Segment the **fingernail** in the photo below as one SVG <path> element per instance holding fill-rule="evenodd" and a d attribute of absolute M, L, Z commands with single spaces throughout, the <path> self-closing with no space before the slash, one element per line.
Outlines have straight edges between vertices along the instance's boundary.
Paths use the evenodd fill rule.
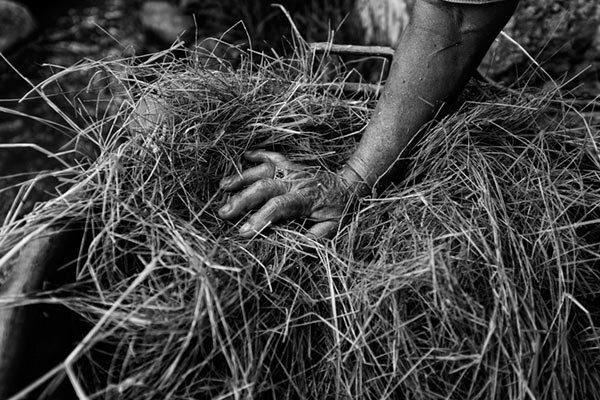
<path fill-rule="evenodd" d="M 231 183 L 231 179 L 229 178 L 225 178 L 223 179 L 222 179 L 220 183 L 220 187 L 222 188 L 229 185 Z"/>
<path fill-rule="evenodd" d="M 219 213 L 221 214 L 225 214 L 230 212 L 232 208 L 231 205 L 227 204 L 225 205 L 219 209 Z"/>
<path fill-rule="evenodd" d="M 245 223 L 240 229 L 240 234 L 244 234 L 249 233 L 252 229 L 252 225 L 248 223 Z"/>

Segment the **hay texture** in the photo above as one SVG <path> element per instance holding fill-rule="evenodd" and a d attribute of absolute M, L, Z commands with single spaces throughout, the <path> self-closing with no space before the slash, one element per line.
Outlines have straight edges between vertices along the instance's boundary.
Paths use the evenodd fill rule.
<path fill-rule="evenodd" d="M 248 241 L 238 238 L 236 223 L 220 220 L 215 212 L 228 195 L 218 189 L 218 180 L 240 168 L 241 153 L 254 147 L 280 151 L 295 160 L 335 171 L 351 153 L 372 111 L 376 99 L 344 97 L 338 87 L 345 77 L 320 67 L 311 54 L 302 51 L 291 59 L 244 54 L 240 68 L 205 69 L 206 58 L 193 53 L 177 60 L 165 54 L 143 59 L 100 63 L 101 69 L 113 71 L 123 89 L 120 112 L 78 132 L 98 149 L 96 158 L 50 174 L 63 181 L 61 193 L 22 219 L 10 218 L 3 228 L 1 250 L 4 254 L 41 226 L 67 220 L 81 221 L 88 237 L 77 267 L 77 281 L 50 295 L 89 321 L 90 333 L 48 379 L 68 379 L 82 397 L 130 399 L 286 399 L 600 399 L 600 318 L 598 300 L 600 288 L 600 137 L 590 108 L 579 110 L 557 91 L 508 93 L 480 87 L 470 90 L 467 101 L 428 131 L 405 157 L 405 175 L 400 183 L 360 202 L 332 241 L 316 242 L 305 236 L 304 220 L 290 221 Z M 98 62 L 77 68 L 98 68 Z"/>

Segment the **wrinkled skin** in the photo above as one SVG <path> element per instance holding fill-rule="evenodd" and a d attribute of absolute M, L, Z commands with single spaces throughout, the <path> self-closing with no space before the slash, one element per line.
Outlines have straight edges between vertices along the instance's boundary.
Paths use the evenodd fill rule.
<path fill-rule="evenodd" d="M 461 92 L 495 38 L 515 10 L 518 0 L 507 0 L 480 5 L 454 3 L 435 0 L 422 0 L 415 3 L 412 19 L 400 39 L 384 90 L 372 117 L 355 151 L 338 175 L 308 170 L 300 165 L 290 163 L 279 153 L 254 152 L 247 155 L 248 160 L 264 163 L 223 181 L 222 187 L 233 192 L 251 185 L 232 198 L 220 211 L 220 216 L 227 219 L 236 218 L 265 202 L 267 203 L 242 226 L 240 234 L 249 238 L 272 223 L 288 218 L 303 216 L 319 221 L 310 230 L 317 237 L 332 237 L 349 196 L 366 194 L 383 176 L 393 179 L 403 172 L 397 170 L 396 162 L 404 150 L 426 123 L 441 115 Z M 277 166 L 287 171 L 284 181 L 275 178 Z"/>
<path fill-rule="evenodd" d="M 240 229 L 240 236 L 250 238 L 269 226 L 282 220 L 297 217 L 305 217 L 316 223 L 309 229 L 309 234 L 317 238 L 324 238 L 333 236 L 349 202 L 354 196 L 356 187 L 350 182 L 337 174 L 317 168 L 291 162 L 282 154 L 260 150 L 245 152 L 244 156 L 248 161 L 260 164 L 221 180 L 220 187 L 227 191 L 240 191 L 228 200 L 219 210 L 219 217 L 226 219 L 233 219 L 241 217 L 251 210 L 260 207 Z"/>

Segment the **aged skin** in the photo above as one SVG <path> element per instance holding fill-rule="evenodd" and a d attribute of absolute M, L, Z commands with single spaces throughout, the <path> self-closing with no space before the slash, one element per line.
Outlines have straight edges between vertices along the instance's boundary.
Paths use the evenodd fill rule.
<path fill-rule="evenodd" d="M 246 154 L 247 159 L 261 164 L 237 175 L 224 178 L 220 184 L 223 189 L 229 191 L 243 190 L 230 198 L 218 212 L 223 219 L 234 219 L 265 203 L 240 229 L 240 235 L 249 238 L 281 220 L 300 216 L 307 217 L 315 221 L 309 232 L 316 237 L 330 237 L 335 233 L 348 198 L 364 196 L 384 177 L 393 177 L 396 160 L 422 126 L 444 111 L 444 106 L 452 102 L 463 89 L 493 41 L 515 10 L 519 0 L 507 0 L 481 4 L 462 4 L 437 0 L 418 0 L 415 5 L 412 19 L 401 37 L 383 94 L 356 150 L 343 169 L 336 174 L 320 171 L 312 171 L 299 164 L 290 164 L 283 155 L 259 151 Z"/>
<path fill-rule="evenodd" d="M 226 191 L 239 191 L 218 211 L 221 217 L 227 219 L 239 218 L 248 211 L 265 204 L 241 227 L 240 236 L 252 237 L 270 225 L 284 219 L 301 216 L 316 221 L 309 232 L 316 237 L 327 237 L 335 233 L 349 199 L 366 195 L 382 177 L 394 174 L 394 164 L 403 150 L 422 126 L 444 110 L 444 105 L 452 102 L 465 85 L 493 40 L 513 13 L 518 0 L 508 0 L 481 5 L 456 4 L 432 0 L 421 0 L 416 3 L 412 20 L 401 38 L 384 92 L 356 150 L 343 169 L 336 173 L 314 169 L 289 161 L 284 155 L 260 150 L 244 154 L 248 161 L 259 164 L 237 175 L 224 178 L 220 184 Z M 85 326 L 68 310 L 40 304 L 17 307 L 0 307 L 0 398 L 5 398 L 19 390 L 61 361 L 85 331 Z M 81 230 L 67 227 L 51 228 L 25 247 L 16 263 L 13 275 L 0 290 L 0 298 L 8 299 L 41 291 L 49 284 L 55 287 L 74 280 L 74 268 L 58 268 L 76 262 L 84 239 Z M 150 108 L 144 115 L 151 125 L 160 116 Z M 75 396 L 66 384 L 60 398 Z"/>

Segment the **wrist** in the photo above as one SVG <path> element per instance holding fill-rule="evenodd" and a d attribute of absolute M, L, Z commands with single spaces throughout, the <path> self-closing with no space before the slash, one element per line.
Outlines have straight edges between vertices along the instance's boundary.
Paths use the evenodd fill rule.
<path fill-rule="evenodd" d="M 358 170 L 352 166 L 350 159 L 342 168 L 339 173 L 343 183 L 346 185 L 348 190 L 352 191 L 355 196 L 359 197 L 363 197 L 367 195 L 372 191 L 373 185 L 369 183 L 368 179 L 357 171 Z"/>

